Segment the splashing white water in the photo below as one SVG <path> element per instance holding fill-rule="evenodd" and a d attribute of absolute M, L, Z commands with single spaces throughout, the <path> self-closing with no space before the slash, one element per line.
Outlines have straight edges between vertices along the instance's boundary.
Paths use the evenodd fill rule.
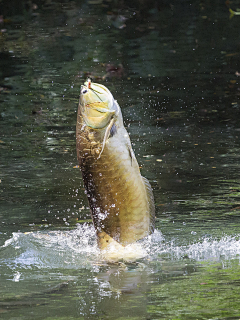
<path fill-rule="evenodd" d="M 196 242 L 188 245 L 179 245 L 174 239 L 167 243 L 160 231 L 155 230 L 154 234 L 144 239 L 139 242 L 125 247 L 119 246 L 117 248 L 113 246 L 106 251 L 100 251 L 98 248 L 95 233 L 93 226 L 85 225 L 79 225 L 75 230 L 67 231 L 61 231 L 18 233 L 13 233 L 12 237 L 5 242 L 0 248 L 1 253 L 0 264 L 5 263 L 12 268 L 16 266 L 27 269 L 35 267 L 40 268 L 61 268 L 76 269 L 90 267 L 93 265 L 100 264 L 104 261 L 135 261 L 139 259 L 152 259 L 150 260 L 168 259 L 177 260 L 187 258 L 197 261 L 216 259 L 231 259 L 240 255 L 240 243 L 239 236 L 224 236 L 220 239 L 204 238 L 200 239 Z"/>
<path fill-rule="evenodd" d="M 150 254 L 152 257 L 162 255 L 166 256 L 171 259 L 178 260 L 183 258 L 187 258 L 198 261 L 217 259 L 229 259 L 240 256 L 240 244 L 239 235 L 234 236 L 230 236 L 224 235 L 220 239 L 216 239 L 211 237 L 204 237 L 198 240 L 197 242 L 186 245 L 180 245 L 174 240 L 169 241 L 171 242 L 166 242 L 159 246 L 159 242 L 164 241 L 164 238 L 159 238 L 158 232 L 153 234 L 152 244 L 150 248 L 151 252 Z"/>
<path fill-rule="evenodd" d="M 107 250 L 103 250 L 100 254 L 102 259 L 111 262 L 116 262 L 120 260 L 122 260 L 128 262 L 136 261 L 137 260 L 145 257 L 148 255 L 147 251 L 143 246 L 141 243 L 132 243 L 134 244 L 130 244 L 125 247 L 124 247 L 120 245 L 111 244 Z"/>

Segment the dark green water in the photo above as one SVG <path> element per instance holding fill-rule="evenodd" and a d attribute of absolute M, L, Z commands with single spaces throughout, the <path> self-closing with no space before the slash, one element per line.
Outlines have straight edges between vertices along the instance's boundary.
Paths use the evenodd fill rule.
<path fill-rule="evenodd" d="M 201 1 L 143 2 L 122 3 L 94 1 L 40 1 L 32 2 L 2 1 L 0 7 L 2 16 L 0 39 L 0 303 L 0 316 L 4 319 L 189 319 L 240 319 L 240 234 L 239 230 L 240 220 L 240 125 L 239 84 L 240 62 L 240 17 L 236 15 L 231 20 L 226 3 Z M 118 101 L 143 175 L 149 179 L 153 187 L 156 205 L 156 231 L 150 238 L 142 241 L 141 246 L 145 256 L 134 261 L 111 263 L 104 262 L 97 247 L 80 172 L 76 167 L 75 132 L 76 114 L 80 86 L 88 76 L 107 86 Z M 234 1 L 229 5 L 235 10 L 240 7 L 240 1 Z"/>

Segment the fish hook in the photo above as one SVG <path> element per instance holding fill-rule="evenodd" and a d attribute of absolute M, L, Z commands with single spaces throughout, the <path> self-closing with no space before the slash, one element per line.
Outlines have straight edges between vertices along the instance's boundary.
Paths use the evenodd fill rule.
<path fill-rule="evenodd" d="M 88 77 L 87 84 L 88 89 L 92 89 L 91 86 L 91 79 L 89 78 Z"/>

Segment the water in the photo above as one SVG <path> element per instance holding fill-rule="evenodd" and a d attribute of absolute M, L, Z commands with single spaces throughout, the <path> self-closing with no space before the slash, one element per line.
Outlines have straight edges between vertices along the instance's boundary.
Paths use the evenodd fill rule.
<path fill-rule="evenodd" d="M 155 5 L 149 1 L 148 5 L 105 3 L 92 4 L 87 1 L 56 2 L 50 1 L 18 4 L 11 0 L 11 6 L 1 5 L 2 14 L 0 46 L 0 275 L 0 314 L 3 319 L 206 319 L 239 319 L 240 238 L 239 227 L 240 218 L 239 177 L 239 33 L 240 21 L 238 15 L 230 19 L 226 4 L 183 1 Z M 143 175 L 148 178 L 153 186 L 156 206 L 156 229 L 153 235 L 119 252 L 102 253 L 98 249 L 80 173 L 77 164 L 75 145 L 75 129 L 77 105 L 80 86 L 89 75 L 109 88 L 121 107 L 125 122 Z M 232 1 L 231 6 L 235 11 L 240 5 L 239 1 Z"/>
<path fill-rule="evenodd" d="M 239 262 L 240 244 L 239 237 L 224 236 L 220 240 L 205 237 L 187 245 L 181 245 L 173 238 L 170 242 L 158 231 L 148 238 L 141 241 L 141 257 L 139 248 L 133 252 L 130 248 L 125 248 L 125 254 L 117 261 L 103 259 L 102 253 L 98 250 L 93 227 L 86 225 L 79 225 L 76 229 L 69 231 L 62 231 L 15 233 L 1 248 L 1 268 L 5 270 L 1 277 L 1 293 L 3 297 L 1 304 L 1 310 L 6 318 L 11 317 L 22 312 L 25 317 L 48 318 L 65 315 L 63 318 L 69 318 L 69 312 L 73 319 L 81 316 L 85 318 L 96 318 L 103 317 L 110 319 L 130 316 L 141 319 L 156 318 L 165 314 L 173 318 L 177 314 L 185 317 L 191 308 L 194 316 L 201 316 L 210 312 L 204 307 L 208 296 L 212 298 L 211 313 L 222 314 L 223 310 L 218 310 L 220 303 L 224 303 L 226 296 L 230 294 L 228 298 L 233 300 L 238 291 L 239 279 Z M 196 300 L 196 305 L 188 305 L 189 299 Z M 171 309 L 183 304 L 185 309 Z M 47 316 L 42 316 L 43 310 L 47 311 Z M 199 305 L 204 304 L 199 312 Z M 134 307 L 136 311 L 130 311 Z"/>

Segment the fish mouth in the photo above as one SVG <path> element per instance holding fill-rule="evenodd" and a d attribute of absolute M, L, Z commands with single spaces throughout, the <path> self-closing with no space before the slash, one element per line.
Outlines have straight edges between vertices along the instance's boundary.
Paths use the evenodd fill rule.
<path fill-rule="evenodd" d="M 95 129 L 99 129 L 103 128 L 108 125 L 109 122 L 115 114 L 116 111 L 113 108 L 114 99 L 110 91 L 103 85 L 96 83 L 91 83 L 91 80 L 88 79 L 81 87 L 80 93 L 80 101 L 81 113 L 84 120 L 87 125 Z"/>
<path fill-rule="evenodd" d="M 88 94 L 89 96 L 92 92 L 96 97 L 95 98 L 101 102 L 105 102 L 103 101 L 106 100 L 106 95 L 107 97 L 110 93 L 111 94 L 107 88 L 96 83 L 93 84 L 94 88 L 90 85 L 89 86 L 89 82 L 85 82 L 84 85 L 81 86 L 81 95 L 85 96 Z M 92 99 L 94 99 L 93 96 Z"/>
<path fill-rule="evenodd" d="M 84 85 L 82 85 L 81 88 L 81 96 L 91 95 L 91 93 L 94 93 L 96 95 L 96 99 L 93 98 L 95 97 L 91 97 L 91 99 L 88 99 L 89 97 L 85 97 L 88 98 L 85 100 L 92 100 L 93 102 L 84 103 L 85 107 L 87 108 L 92 107 L 100 112 L 109 112 L 109 109 L 107 109 L 101 106 L 103 103 L 104 105 L 107 103 L 102 100 L 97 91 L 91 88 L 90 89 L 88 88 Z"/>

